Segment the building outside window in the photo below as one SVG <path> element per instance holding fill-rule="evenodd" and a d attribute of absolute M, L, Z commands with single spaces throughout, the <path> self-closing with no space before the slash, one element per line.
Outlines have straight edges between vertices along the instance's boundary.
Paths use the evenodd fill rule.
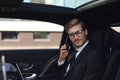
<path fill-rule="evenodd" d="M 4 18 L 0 18 L 0 24 L 2 25 L 0 29 L 0 48 L 1 50 L 20 49 L 55 49 L 59 48 L 61 38 L 64 27 L 60 25 L 52 23 L 40 21 L 29 20 L 19 19 L 12 19 Z"/>

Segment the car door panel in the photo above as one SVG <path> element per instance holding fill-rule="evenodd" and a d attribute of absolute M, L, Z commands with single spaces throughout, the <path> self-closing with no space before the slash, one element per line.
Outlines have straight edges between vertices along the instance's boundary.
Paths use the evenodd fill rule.
<path fill-rule="evenodd" d="M 3 54 L 5 57 L 6 64 L 10 64 L 14 66 L 14 69 L 15 67 L 17 71 L 9 69 L 7 71 L 9 75 L 7 76 L 12 79 L 12 78 L 16 79 L 16 80 L 21 78 L 23 76 L 24 78 L 31 80 L 32 78 L 34 79 L 38 77 L 38 75 L 40 75 L 42 71 L 42 70 L 49 60 L 53 57 L 59 54 L 58 52 L 60 51 L 57 49 L 45 49 L 41 50 L 42 49 L 38 50 L 2 50 L 0 55 L 2 56 Z M 19 75 L 17 76 L 17 78 L 15 74 Z M 7 65 L 9 66 L 8 68 L 11 66 Z M 21 75 L 22 73 L 22 76 Z"/>

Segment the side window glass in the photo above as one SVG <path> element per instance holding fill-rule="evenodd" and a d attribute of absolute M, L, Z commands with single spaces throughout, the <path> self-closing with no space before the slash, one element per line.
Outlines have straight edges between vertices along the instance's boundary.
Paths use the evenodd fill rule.
<path fill-rule="evenodd" d="M 115 31 L 119 33 L 120 33 L 120 26 L 112 26 L 111 28 Z"/>
<path fill-rule="evenodd" d="M 34 39 L 48 39 L 49 35 L 49 32 L 34 32 L 33 35 Z"/>
<path fill-rule="evenodd" d="M 28 20 L 20 19 L 5 19 L 1 18 L 0 20 L 0 24 L 2 25 L 0 28 L 0 49 L 9 49 L 7 50 L 12 49 L 58 49 L 60 44 L 61 39 L 63 30 L 64 29 L 63 26 L 56 24 L 47 22 L 39 21 Z"/>

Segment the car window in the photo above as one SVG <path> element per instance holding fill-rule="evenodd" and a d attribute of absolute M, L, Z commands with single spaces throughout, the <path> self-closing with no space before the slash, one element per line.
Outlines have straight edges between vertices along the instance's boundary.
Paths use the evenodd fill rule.
<path fill-rule="evenodd" d="M 23 1 L 29 3 L 27 2 L 32 3 L 46 4 L 53 5 L 62 6 L 66 7 L 75 8 L 79 6 L 87 3 L 92 1 L 96 1 L 94 0 L 25 0 Z"/>
<path fill-rule="evenodd" d="M 18 19 L 9 19 L 1 18 L 0 21 L 1 26 L 0 29 L 0 49 L 9 49 L 7 50 L 12 49 L 55 49 L 59 48 L 59 46 L 63 30 L 63 26 L 60 25 L 47 22 L 39 21 L 30 20 Z"/>
<path fill-rule="evenodd" d="M 111 28 L 117 32 L 120 33 L 120 26 L 112 26 Z"/>

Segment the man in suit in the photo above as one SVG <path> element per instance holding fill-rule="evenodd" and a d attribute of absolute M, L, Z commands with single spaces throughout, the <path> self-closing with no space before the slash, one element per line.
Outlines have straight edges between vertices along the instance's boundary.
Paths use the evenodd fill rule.
<path fill-rule="evenodd" d="M 93 44 L 91 44 L 91 42 L 87 39 L 88 31 L 86 28 L 84 23 L 77 18 L 74 18 L 68 22 L 65 26 L 65 30 L 68 35 L 69 38 L 72 44 L 73 45 L 68 47 L 66 44 L 63 44 L 60 49 L 60 53 L 58 61 L 58 72 L 59 80 L 101 80 L 102 75 L 104 71 L 104 53 L 100 50 L 95 48 Z M 77 52 L 76 53 L 73 53 L 73 50 L 77 50 Z M 74 61 L 72 60 L 74 57 L 75 59 Z M 73 55 L 75 54 L 75 57 Z"/>

